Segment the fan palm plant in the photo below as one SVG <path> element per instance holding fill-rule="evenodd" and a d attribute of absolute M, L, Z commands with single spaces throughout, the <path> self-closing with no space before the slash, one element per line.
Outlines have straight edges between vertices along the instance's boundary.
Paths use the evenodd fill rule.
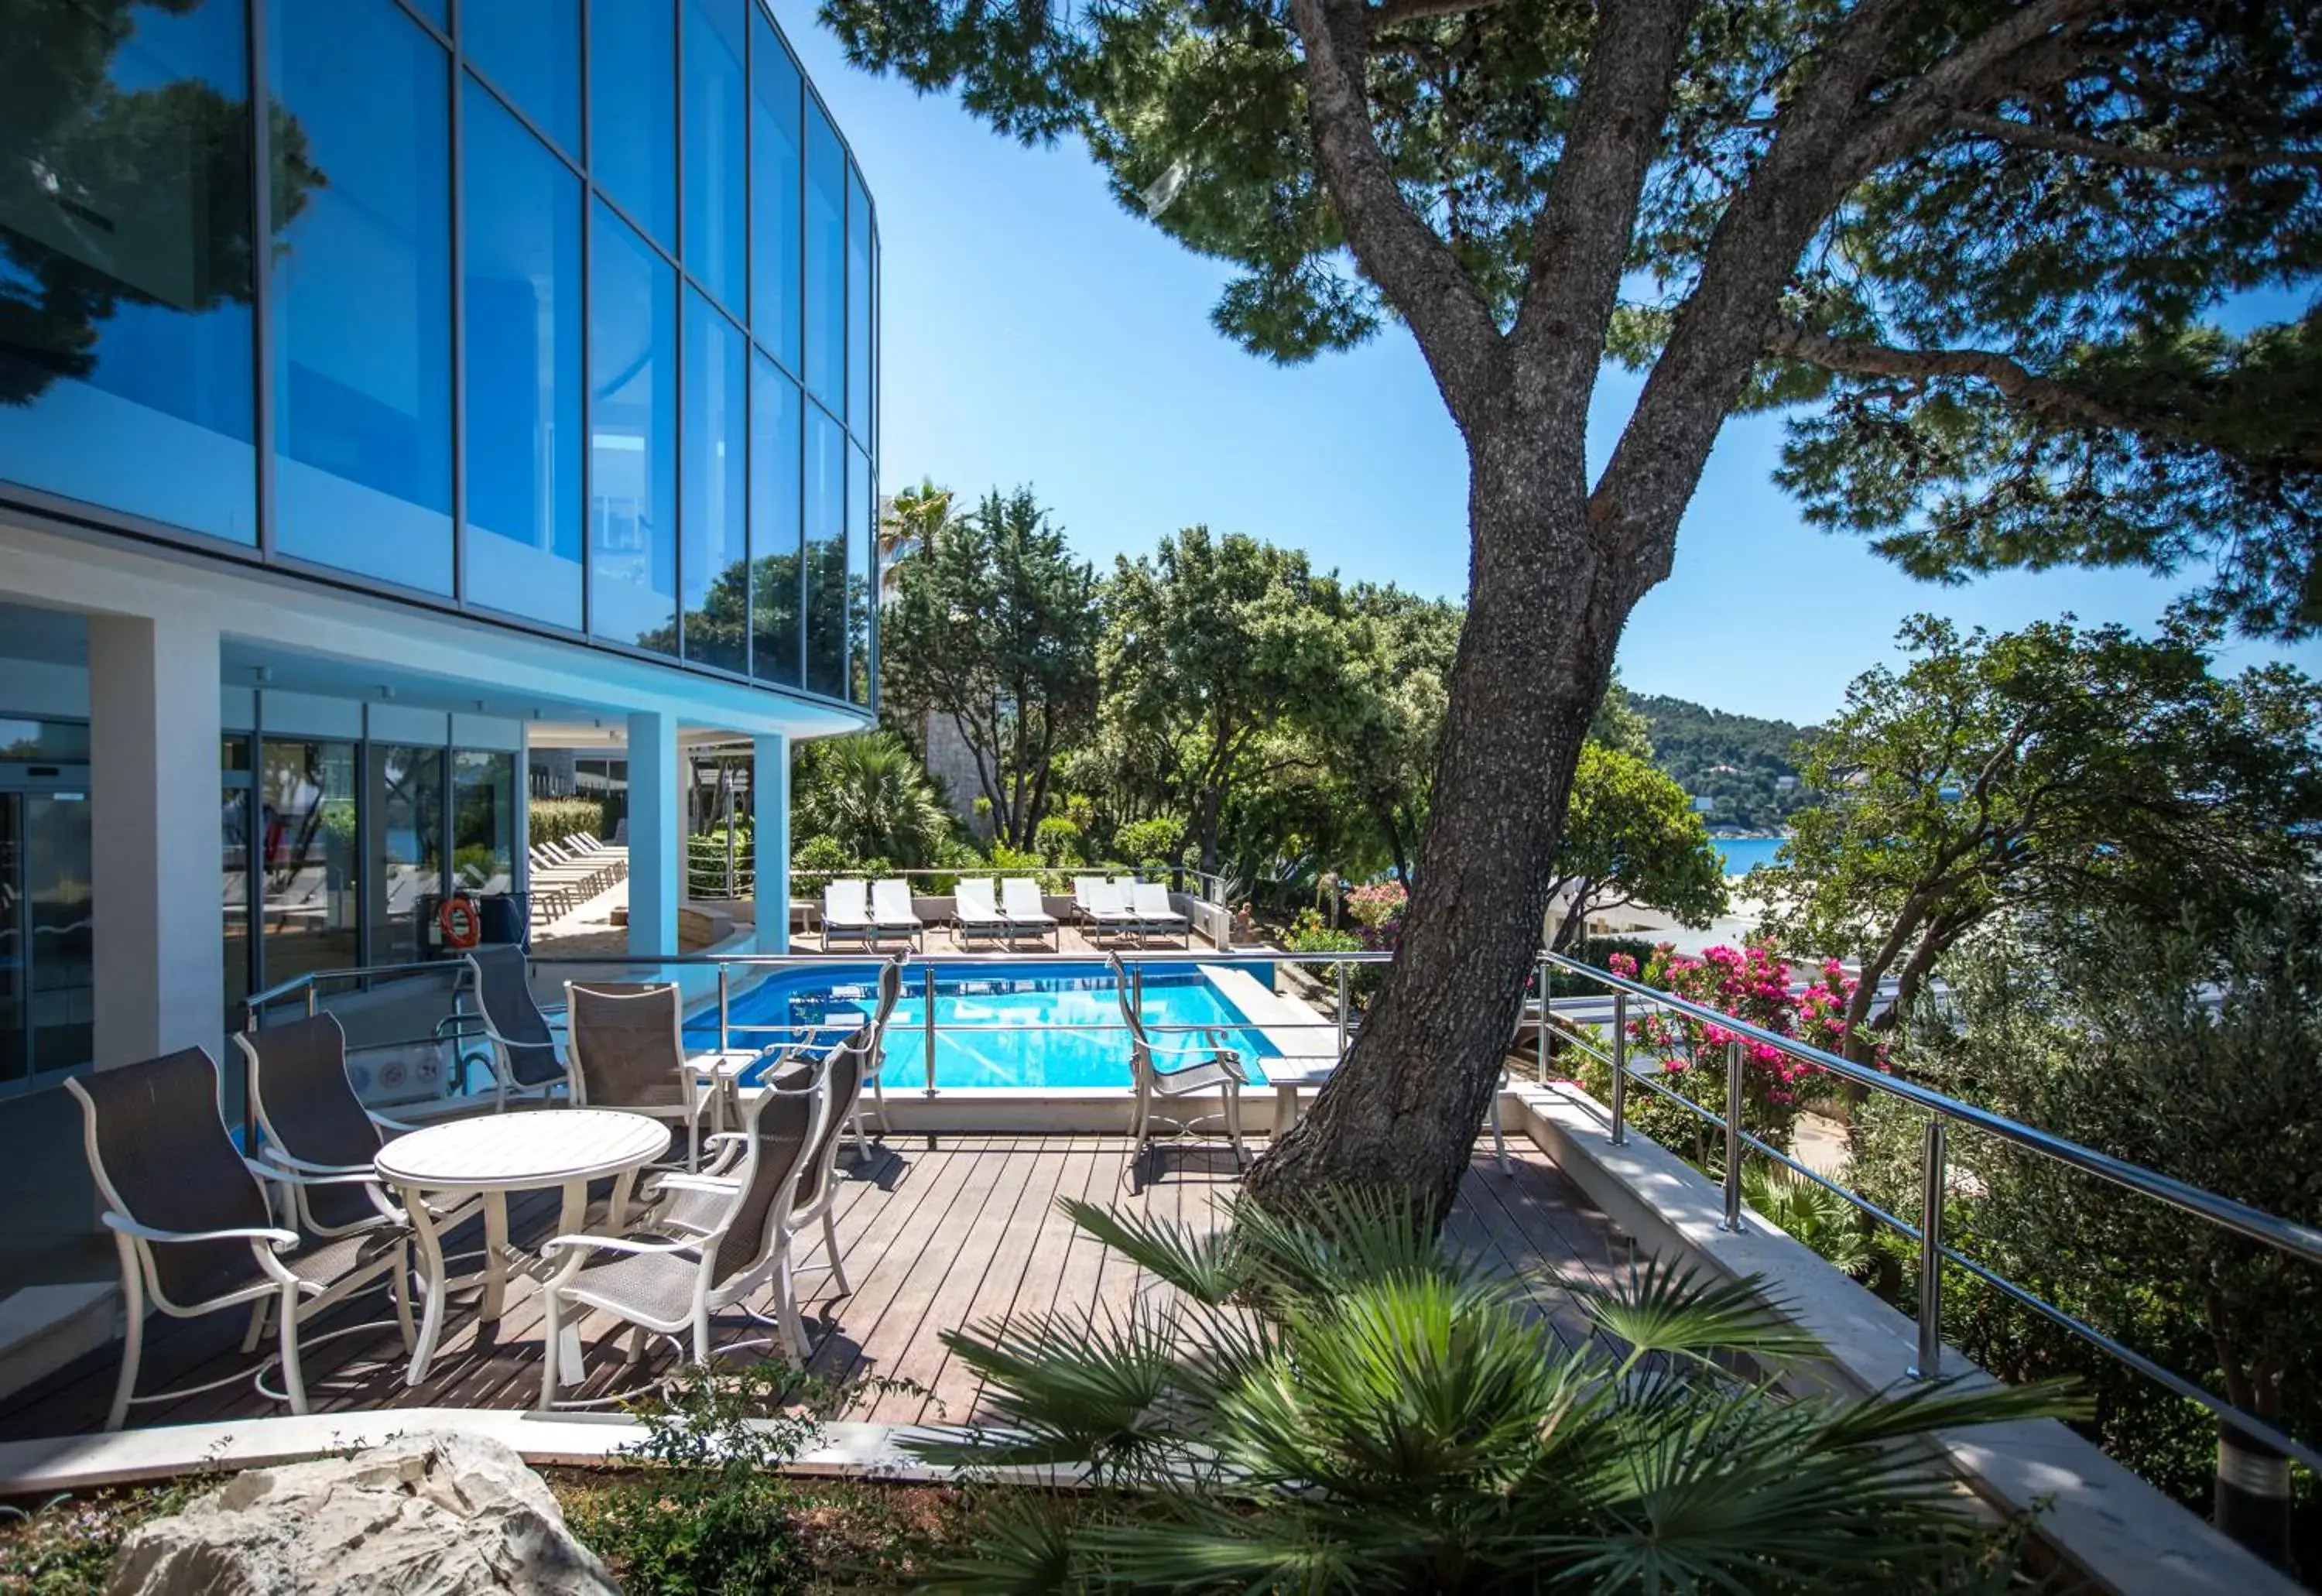
<path fill-rule="evenodd" d="M 932 865 L 953 824 L 911 748 L 891 731 L 880 729 L 811 744 L 811 757 L 800 764 L 795 801 L 799 830 L 807 836 L 829 835 L 855 861 L 883 860 L 900 869 Z"/>
<path fill-rule="evenodd" d="M 994 1493 L 974 1558 L 945 1571 L 957 1591 L 1800 1592 L 1997 1589 L 2012 1579 L 2019 1526 L 1996 1531 L 1964 1509 L 1962 1494 L 1919 1442 L 1934 1430 L 2059 1413 L 2070 1405 L 2057 1387 L 1911 1385 L 1859 1401 L 1785 1393 L 1779 1371 L 1822 1351 L 1746 1282 L 1719 1282 L 1659 1263 L 1636 1270 L 1621 1289 L 1581 1296 L 1593 1334 L 1575 1345 L 1537 1314 L 1522 1281 L 1449 1252 L 1391 1200 L 1341 1194 L 1292 1220 L 1242 1204 L 1230 1230 L 1205 1236 L 1173 1223 L 1067 1202 L 1074 1223 L 1166 1282 L 1122 1320 L 1038 1314 L 979 1323 L 944 1338 L 983 1379 L 997 1423 L 922 1453 L 955 1467 L 1057 1466 L 1082 1470 L 1094 1494 Z"/>

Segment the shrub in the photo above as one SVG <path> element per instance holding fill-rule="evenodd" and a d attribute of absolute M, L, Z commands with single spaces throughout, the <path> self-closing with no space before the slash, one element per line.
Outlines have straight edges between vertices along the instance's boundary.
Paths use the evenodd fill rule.
<path fill-rule="evenodd" d="M 602 836 L 604 829 L 604 807 L 599 800 L 577 798 L 533 798 L 528 807 L 528 834 L 531 844 L 559 842 L 570 835 Z"/>
<path fill-rule="evenodd" d="M 791 889 L 794 894 L 809 898 L 818 898 L 825 884 L 840 875 L 855 873 L 855 867 L 843 845 L 827 834 L 813 836 L 793 852 L 791 865 Z"/>
<path fill-rule="evenodd" d="M 1134 862 L 1143 868 L 1175 869 L 1183 866 L 1185 851 L 1185 821 L 1180 816 L 1163 815 L 1125 824 L 1115 832 L 1114 851 L 1121 858 Z"/>
<path fill-rule="evenodd" d="M 1376 933 L 1382 930 L 1391 922 L 1399 921 L 1407 905 L 1408 891 L 1400 882 L 1384 882 L 1356 887 L 1346 893 L 1344 900 L 1347 914 L 1360 928 Z"/>
<path fill-rule="evenodd" d="M 1082 828 L 1073 821 L 1061 816 L 1050 816 L 1041 820 L 1036 829 L 1035 851 L 1043 861 L 1053 865 L 1068 866 L 1086 862 Z"/>

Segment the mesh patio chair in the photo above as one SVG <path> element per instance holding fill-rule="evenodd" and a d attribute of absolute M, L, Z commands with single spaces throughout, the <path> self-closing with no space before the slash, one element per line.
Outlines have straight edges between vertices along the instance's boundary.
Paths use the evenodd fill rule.
<path fill-rule="evenodd" d="M 593 986 L 566 982 L 570 1098 L 575 1107 L 617 1109 L 664 1120 L 687 1133 L 683 1167 L 698 1168 L 703 1116 L 711 1102 L 712 1087 L 688 1066 L 682 1038 L 682 1000 L 673 982 Z M 674 1154 L 657 1163 L 666 1169 L 677 1163 Z"/>
<path fill-rule="evenodd" d="M 1175 1044 L 1153 1040 L 1145 1026 L 1129 972 L 1117 953 L 1107 956 L 1116 980 L 1120 1009 L 1130 1036 L 1136 1102 L 1132 1120 L 1133 1158 L 1141 1159 L 1150 1142 L 1154 1119 L 1156 1104 L 1215 1091 L 1220 1097 L 1222 1119 L 1238 1163 L 1247 1164 L 1241 1129 L 1239 1091 L 1248 1082 L 1238 1052 L 1225 1044 L 1225 1031 L 1219 1027 L 1202 1027 L 1200 1044 Z M 1177 1121 L 1181 1135 L 1197 1121 Z"/>
<path fill-rule="evenodd" d="M 739 1149 L 729 1178 L 672 1175 L 669 1184 L 715 1207 L 715 1220 L 698 1235 L 649 1229 L 617 1237 L 580 1235 L 558 1236 L 542 1247 L 543 1263 L 562 1264 L 544 1284 L 544 1368 L 539 1408 L 547 1410 L 555 1401 L 565 1348 L 560 1337 L 569 1309 L 596 1308 L 620 1317 L 640 1332 L 632 1357 L 641 1354 L 644 1331 L 673 1336 L 690 1330 L 691 1361 L 707 1364 L 711 1354 L 711 1314 L 741 1302 L 770 1280 L 775 1282 L 782 1330 L 801 1363 L 809 1351 L 788 1269 L 793 1196 L 831 1117 L 826 1068 L 818 1063 L 797 1068 L 791 1082 L 760 1090 L 745 1103 L 741 1128 L 728 1145 Z"/>
<path fill-rule="evenodd" d="M 482 1033 L 491 1049 L 498 1108 L 505 1108 L 511 1098 L 545 1099 L 567 1085 L 567 1069 L 548 1021 L 530 990 L 527 955 L 518 944 L 480 946 L 466 954 Z"/>
<path fill-rule="evenodd" d="M 244 1062 L 251 1103 L 261 1139 L 259 1160 L 282 1172 L 269 1177 L 284 1182 L 297 1227 L 304 1233 L 329 1238 L 405 1223 L 404 1218 L 380 1182 L 302 1184 L 297 1176 L 370 1176 L 388 1132 L 414 1128 L 366 1108 L 347 1078 L 344 1030 L 336 1017 L 326 1013 L 233 1036 Z M 480 1194 L 451 1208 L 430 1206 L 438 1228 L 449 1227 L 481 1210 Z"/>
<path fill-rule="evenodd" d="M 390 1290 L 406 1350 L 414 1343 L 407 1232 L 400 1223 L 384 1224 L 305 1245 L 295 1232 L 276 1224 L 261 1178 L 312 1188 L 339 1184 L 370 1190 L 370 1175 L 295 1175 L 247 1162 L 234 1145 L 220 1108 L 218 1067 L 206 1052 L 196 1048 L 64 1081 L 84 1111 L 86 1154 L 119 1256 L 126 1317 L 123 1361 L 105 1429 L 120 1429 L 132 1405 L 191 1394 L 183 1391 L 135 1396 L 147 1305 L 175 1318 L 192 1318 L 245 1304 L 252 1309 L 242 1351 L 255 1351 L 270 1310 L 278 1319 L 284 1398 L 295 1415 L 309 1411 L 299 1359 L 302 1322 L 384 1280 Z"/>
<path fill-rule="evenodd" d="M 885 1135 L 888 1125 L 878 1062 L 882 1058 L 884 1035 L 901 995 L 905 970 L 912 955 L 907 951 L 898 951 L 882 962 L 876 980 L 877 997 L 869 1022 L 871 1037 L 866 1071 L 881 1135 Z M 723 1091 L 745 1091 L 792 1062 L 826 1057 L 836 1044 L 818 1028 L 800 1041 L 767 1047 L 745 1061 L 718 1066 Z M 849 1090 L 844 1107 L 837 1111 L 840 1128 L 852 1128 L 858 1159 L 868 1159 L 869 1149 L 863 1127 L 864 1112 L 858 1090 Z M 710 1105 L 713 1118 L 726 1111 L 723 1099 Z"/>

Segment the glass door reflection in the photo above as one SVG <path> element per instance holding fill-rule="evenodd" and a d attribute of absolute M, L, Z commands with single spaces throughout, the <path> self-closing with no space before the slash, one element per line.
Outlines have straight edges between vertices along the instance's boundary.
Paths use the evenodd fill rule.
<path fill-rule="evenodd" d="M 259 789 L 259 848 L 262 872 L 261 926 L 264 978 L 270 985 L 317 970 L 351 967 L 359 963 L 360 884 L 355 743 L 269 738 L 263 743 Z"/>

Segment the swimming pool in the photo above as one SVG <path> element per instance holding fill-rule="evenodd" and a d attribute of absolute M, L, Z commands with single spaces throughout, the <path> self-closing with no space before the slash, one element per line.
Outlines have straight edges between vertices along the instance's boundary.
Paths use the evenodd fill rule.
<path fill-rule="evenodd" d="M 936 1083 L 938 1088 L 1126 1089 L 1130 1083 L 1130 1047 L 1120 1020 L 1115 982 L 1106 965 L 936 966 Z M 769 1045 L 827 1023 L 852 1025 L 854 1012 L 867 1017 L 876 1003 L 876 965 L 855 963 L 784 972 L 730 999 L 729 1032 L 735 1048 Z M 1220 1026 L 1246 1060 L 1278 1056 L 1276 1050 L 1197 968 L 1173 966 L 1146 971 L 1141 1017 L 1156 1041 L 1183 1039 L 1175 1026 Z M 888 1089 L 925 1088 L 926 966 L 914 964 L 906 971 L 906 986 L 886 1035 L 880 1079 Z M 689 1042 L 695 1047 L 715 1046 L 717 1018 L 714 1008 L 688 1021 Z"/>

